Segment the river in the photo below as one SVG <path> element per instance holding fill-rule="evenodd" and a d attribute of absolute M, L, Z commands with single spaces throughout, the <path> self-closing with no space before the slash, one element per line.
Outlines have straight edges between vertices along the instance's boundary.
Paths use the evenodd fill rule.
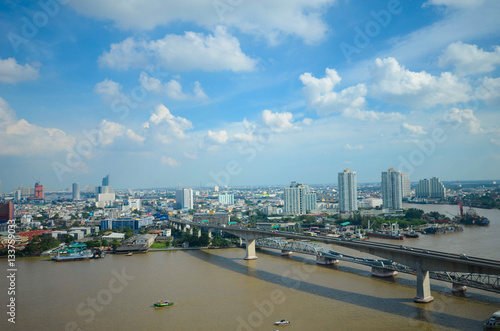
<path fill-rule="evenodd" d="M 241 248 L 221 249 L 157 252 L 130 256 L 108 255 L 102 260 L 58 263 L 36 259 L 17 259 L 16 264 L 16 324 L 9 323 L 4 311 L 0 326 L 1 330 L 148 330 L 156 329 L 195 330 L 461 330 L 482 330 L 482 321 L 500 308 L 500 295 L 469 288 L 464 295 L 452 295 L 449 284 L 431 280 L 431 289 L 435 300 L 427 305 L 412 302 L 416 293 L 414 276 L 402 274 L 390 279 L 373 278 L 368 267 L 343 262 L 334 266 L 317 266 L 311 256 L 297 254 L 292 257 L 282 257 L 277 251 L 257 250 L 258 260 L 244 261 L 245 252 Z M 451 252 L 462 252 L 470 255 L 496 259 L 499 249 L 500 211 L 478 210 L 480 214 L 488 217 L 492 223 L 486 228 L 468 227 L 462 232 L 436 236 L 430 235 L 404 241 L 407 246 L 424 247 Z M 410 205 L 428 211 L 449 211 L 456 214 L 454 206 Z M 7 306 L 8 299 L 5 294 L 9 285 L 5 276 L 0 278 L 2 308 Z M 160 299 L 168 299 L 175 302 L 174 306 L 163 308 L 153 308 L 153 302 Z M 272 324 L 284 317 L 292 322 L 291 326 L 277 327 Z M 324 245 L 339 251 L 349 251 L 343 248 Z M 7 273 L 7 260 L 0 260 Z M 355 252 L 360 257 L 365 253 Z"/>

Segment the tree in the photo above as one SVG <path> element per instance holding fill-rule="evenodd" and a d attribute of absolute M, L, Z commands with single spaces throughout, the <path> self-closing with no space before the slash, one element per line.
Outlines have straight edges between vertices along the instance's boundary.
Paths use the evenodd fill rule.
<path fill-rule="evenodd" d="M 66 234 L 64 234 L 63 237 L 63 242 L 67 244 L 68 244 L 74 241 L 75 239 L 72 235 Z"/>
<path fill-rule="evenodd" d="M 411 208 L 407 210 L 404 217 L 406 218 L 404 219 L 422 219 L 424 212 L 423 210 L 414 208 Z"/>
<path fill-rule="evenodd" d="M 102 239 L 101 244 L 101 246 L 105 246 L 104 247 L 108 246 L 108 241 L 106 239 Z"/>
<path fill-rule="evenodd" d="M 112 243 L 111 241 L 111 245 L 113 249 L 114 252 L 120 245 L 120 244 L 117 239 L 113 239 Z"/>

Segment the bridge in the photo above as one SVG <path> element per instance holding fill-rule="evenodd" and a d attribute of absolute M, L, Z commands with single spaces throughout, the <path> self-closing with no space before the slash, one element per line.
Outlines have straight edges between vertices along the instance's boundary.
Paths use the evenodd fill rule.
<path fill-rule="evenodd" d="M 414 248 L 405 246 L 354 240 L 344 240 L 336 238 L 321 236 L 314 236 L 314 241 L 337 245 L 356 250 L 380 257 L 384 259 L 372 263 L 378 263 L 382 261 L 383 265 L 378 266 L 372 265 L 372 273 L 374 267 L 379 269 L 375 271 L 383 275 L 400 271 L 417 275 L 417 295 L 414 299 L 415 302 L 424 303 L 433 301 L 430 289 L 430 277 L 438 279 L 441 275 L 441 280 L 455 280 L 455 283 L 462 284 L 469 280 L 469 285 L 475 281 L 484 278 L 492 279 L 491 285 L 498 287 L 498 277 L 491 277 L 500 275 L 500 261 L 484 259 L 475 257 L 469 257 L 462 254 L 455 254 Z M 301 240 L 311 240 L 310 236 L 288 232 L 245 228 L 237 226 L 225 226 L 203 223 L 198 223 L 180 220 L 169 220 L 168 222 L 175 228 L 185 231 L 189 230 L 192 234 L 193 226 L 198 227 L 200 236 L 202 227 L 208 229 L 210 236 L 212 229 L 224 231 L 244 239 L 246 243 L 246 259 L 257 259 L 255 248 L 257 240 L 267 238 L 282 238 Z M 310 253 L 305 254 L 317 255 L 317 262 L 325 264 L 336 263 L 340 260 L 348 261 L 340 254 L 333 254 L 318 247 L 301 244 L 292 244 L 302 253 L 310 249 Z M 394 264 L 384 263 L 384 261 L 393 261 Z M 361 263 L 352 260 L 348 262 Z M 289 250 L 288 254 L 293 251 Z"/>

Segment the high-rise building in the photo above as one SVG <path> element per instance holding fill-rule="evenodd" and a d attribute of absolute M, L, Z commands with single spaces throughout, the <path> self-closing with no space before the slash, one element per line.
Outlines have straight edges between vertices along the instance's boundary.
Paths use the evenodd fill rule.
<path fill-rule="evenodd" d="M 420 180 L 416 188 L 415 192 L 415 196 L 419 198 L 446 198 L 446 189 L 440 181 L 440 179 L 436 177 L 433 177 L 429 180 L 425 179 Z"/>
<path fill-rule="evenodd" d="M 292 182 L 289 188 L 284 188 L 284 204 L 285 214 L 301 215 L 316 209 L 316 193 L 311 191 L 308 185 Z"/>
<path fill-rule="evenodd" d="M 356 172 L 351 172 L 350 169 L 346 169 L 342 172 L 338 173 L 339 200 L 339 212 L 352 212 L 358 210 L 357 201 L 357 189 Z"/>
<path fill-rule="evenodd" d="M 218 195 L 218 199 L 219 203 L 229 205 L 233 205 L 234 203 L 234 194 L 230 193 L 224 193 Z"/>
<path fill-rule="evenodd" d="M 13 220 L 14 218 L 14 214 L 13 203 L 10 201 L 5 203 L 0 203 L 0 222 L 4 222 L 6 221 Z"/>
<path fill-rule="evenodd" d="M 102 186 L 110 186 L 109 181 L 109 177 L 110 175 L 109 174 L 103 178 L 102 181 Z"/>
<path fill-rule="evenodd" d="M 411 196 L 411 182 L 408 174 L 405 174 L 401 173 L 402 192 L 402 196 L 403 198 L 407 198 Z"/>
<path fill-rule="evenodd" d="M 43 190 L 43 185 L 41 185 L 38 183 L 35 184 L 35 188 L 34 197 L 30 199 L 34 200 L 42 200 L 44 199 Z"/>
<path fill-rule="evenodd" d="M 176 190 L 176 205 L 177 209 L 193 209 L 193 190 L 189 188 L 186 188 L 182 189 Z"/>
<path fill-rule="evenodd" d="M 383 207 L 391 210 L 402 209 L 402 194 L 401 173 L 397 171 L 390 167 L 387 172 L 382 172 L 382 193 Z"/>
<path fill-rule="evenodd" d="M 77 183 L 73 183 L 72 186 L 72 196 L 73 200 L 80 200 L 80 193 L 79 184 Z"/>

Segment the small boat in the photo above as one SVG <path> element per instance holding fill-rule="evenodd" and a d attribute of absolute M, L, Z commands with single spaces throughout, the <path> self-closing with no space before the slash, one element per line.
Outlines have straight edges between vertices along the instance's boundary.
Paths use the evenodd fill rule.
<path fill-rule="evenodd" d="M 174 305 L 174 303 L 167 300 L 158 300 L 160 301 L 156 301 L 154 304 L 155 307 L 161 307 L 170 306 Z"/>
<path fill-rule="evenodd" d="M 274 325 L 289 325 L 290 323 L 290 321 L 285 320 L 284 318 L 283 320 L 275 322 Z"/>
<path fill-rule="evenodd" d="M 500 310 L 494 313 L 493 313 L 491 317 L 483 323 L 483 330 L 500 330 Z"/>
<path fill-rule="evenodd" d="M 130 252 L 125 255 L 126 256 L 132 256 L 133 254 L 134 253 Z"/>

